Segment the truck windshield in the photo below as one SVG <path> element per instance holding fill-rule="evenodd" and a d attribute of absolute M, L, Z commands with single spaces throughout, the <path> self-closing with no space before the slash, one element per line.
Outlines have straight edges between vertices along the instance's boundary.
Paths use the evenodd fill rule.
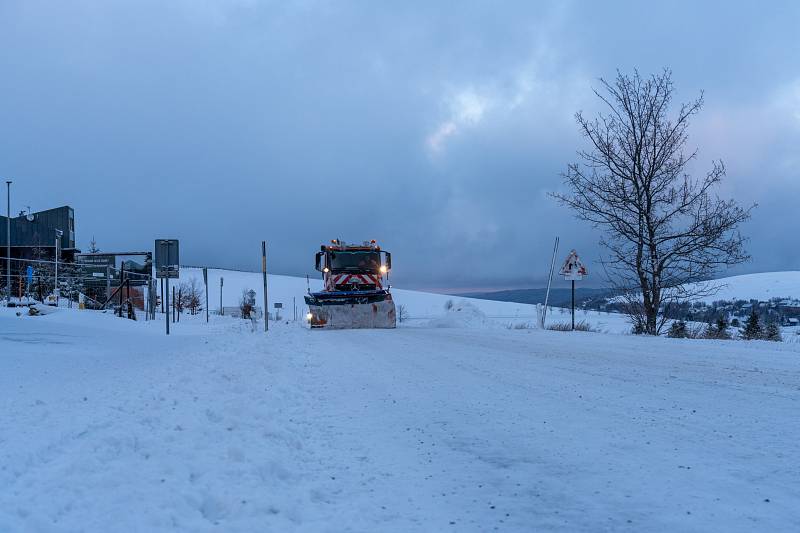
<path fill-rule="evenodd" d="M 332 251 L 329 256 L 330 262 L 330 267 L 332 271 L 342 270 L 376 272 L 378 272 L 381 265 L 381 261 L 380 252 L 368 251 L 347 252 L 345 251 Z"/>

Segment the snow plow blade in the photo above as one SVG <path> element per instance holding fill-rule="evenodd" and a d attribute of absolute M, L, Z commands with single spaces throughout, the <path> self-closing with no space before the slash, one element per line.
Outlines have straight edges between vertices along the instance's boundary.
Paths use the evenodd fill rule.
<path fill-rule="evenodd" d="M 346 293 L 332 297 L 324 297 L 320 294 L 306 296 L 306 302 L 309 307 L 310 317 L 310 325 L 312 329 L 387 329 L 396 328 L 396 309 L 390 293 L 382 293 L 376 294 Z"/>

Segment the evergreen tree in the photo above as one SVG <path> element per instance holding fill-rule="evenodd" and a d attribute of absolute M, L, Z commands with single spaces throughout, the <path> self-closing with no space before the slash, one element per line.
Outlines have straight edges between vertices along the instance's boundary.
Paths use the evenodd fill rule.
<path fill-rule="evenodd" d="M 713 321 L 709 319 L 707 324 L 704 329 L 702 333 L 702 338 L 709 339 L 713 339 L 717 338 L 717 333 L 715 325 Z"/>
<path fill-rule="evenodd" d="M 740 333 L 742 338 L 746 340 L 760 339 L 763 335 L 763 329 L 755 310 L 754 308 Z"/>
<path fill-rule="evenodd" d="M 730 339 L 731 335 L 728 331 L 729 324 L 727 318 L 722 314 L 717 320 L 715 324 L 715 338 L 722 339 Z"/>
<path fill-rule="evenodd" d="M 30 295 L 38 301 L 43 302 L 45 298 L 53 292 L 54 286 L 54 265 L 52 262 L 53 258 L 43 247 L 37 246 L 32 249 L 32 255 L 35 260 L 44 262 L 38 262 L 30 263 L 34 269 L 32 282 L 29 288 Z"/>
<path fill-rule="evenodd" d="M 61 291 L 61 296 L 68 298 L 70 307 L 72 306 L 72 302 L 77 302 L 81 293 L 86 293 L 86 288 L 83 277 L 83 269 L 73 262 L 66 262 L 59 266 L 59 283 Z"/>
<path fill-rule="evenodd" d="M 766 326 L 763 336 L 764 340 L 780 342 L 782 338 L 780 329 L 777 323 L 771 320 Z"/>

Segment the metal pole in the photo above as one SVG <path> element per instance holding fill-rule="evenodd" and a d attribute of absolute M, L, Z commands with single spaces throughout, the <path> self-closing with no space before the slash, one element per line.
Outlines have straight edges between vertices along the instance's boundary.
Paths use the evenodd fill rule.
<path fill-rule="evenodd" d="M 107 303 L 111 296 L 111 278 L 110 265 L 107 264 L 106 269 L 106 301 Z"/>
<path fill-rule="evenodd" d="M 6 253 L 7 295 L 7 303 L 10 303 L 11 295 L 11 246 L 10 219 L 11 221 L 10 212 L 10 185 L 12 181 L 8 180 L 6 181 L 7 187 L 7 248 Z"/>
<path fill-rule="evenodd" d="M 224 317 L 223 297 L 223 293 L 224 277 L 220 277 L 220 315 Z"/>
<path fill-rule="evenodd" d="M 55 253 L 54 251 L 55 259 L 54 284 L 54 292 L 56 300 L 56 307 L 58 307 L 59 300 L 58 295 L 58 251 L 59 243 L 58 230 L 56 230 L 55 247 Z"/>
<path fill-rule="evenodd" d="M 122 313 L 123 297 L 122 298 L 124 279 L 125 274 L 124 267 L 124 262 L 122 262 L 120 273 L 119 296 L 119 317 L 123 317 Z"/>
<path fill-rule="evenodd" d="M 266 254 L 266 241 L 262 241 L 262 269 L 263 281 L 264 303 L 264 316 L 265 332 L 268 331 L 268 306 L 267 277 Z"/>
<path fill-rule="evenodd" d="M 172 318 L 173 324 L 176 320 L 176 309 L 175 292 L 175 288 L 173 285 L 172 292 Z"/>
<path fill-rule="evenodd" d="M 572 303 L 572 329 L 574 332 L 575 328 L 575 279 L 571 280 L 571 291 L 572 295 L 571 299 Z"/>
<path fill-rule="evenodd" d="M 550 289 L 554 268 L 554 264 L 557 251 L 559 243 L 559 237 L 556 237 L 554 244 L 554 248 L 551 261 L 551 265 L 549 273 L 545 302 L 541 320 L 542 320 L 541 327 L 543 330 L 545 327 L 545 323 Z"/>
<path fill-rule="evenodd" d="M 165 293 L 166 296 L 166 308 L 167 312 L 165 317 L 166 329 L 166 334 L 169 335 L 170 333 L 170 327 L 169 323 L 170 323 L 168 311 L 169 311 L 169 279 L 167 276 L 166 281 L 166 293 L 163 292 L 164 284 L 164 278 L 162 278 L 162 313 L 164 310 L 164 303 L 165 301 L 163 297 Z"/>

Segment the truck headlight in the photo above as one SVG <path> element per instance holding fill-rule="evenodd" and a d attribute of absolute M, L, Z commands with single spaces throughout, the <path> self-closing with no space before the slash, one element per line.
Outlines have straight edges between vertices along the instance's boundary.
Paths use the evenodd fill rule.
<path fill-rule="evenodd" d="M 307 312 L 306 319 L 309 321 L 311 321 L 313 317 L 312 313 L 309 312 L 308 314 Z"/>

